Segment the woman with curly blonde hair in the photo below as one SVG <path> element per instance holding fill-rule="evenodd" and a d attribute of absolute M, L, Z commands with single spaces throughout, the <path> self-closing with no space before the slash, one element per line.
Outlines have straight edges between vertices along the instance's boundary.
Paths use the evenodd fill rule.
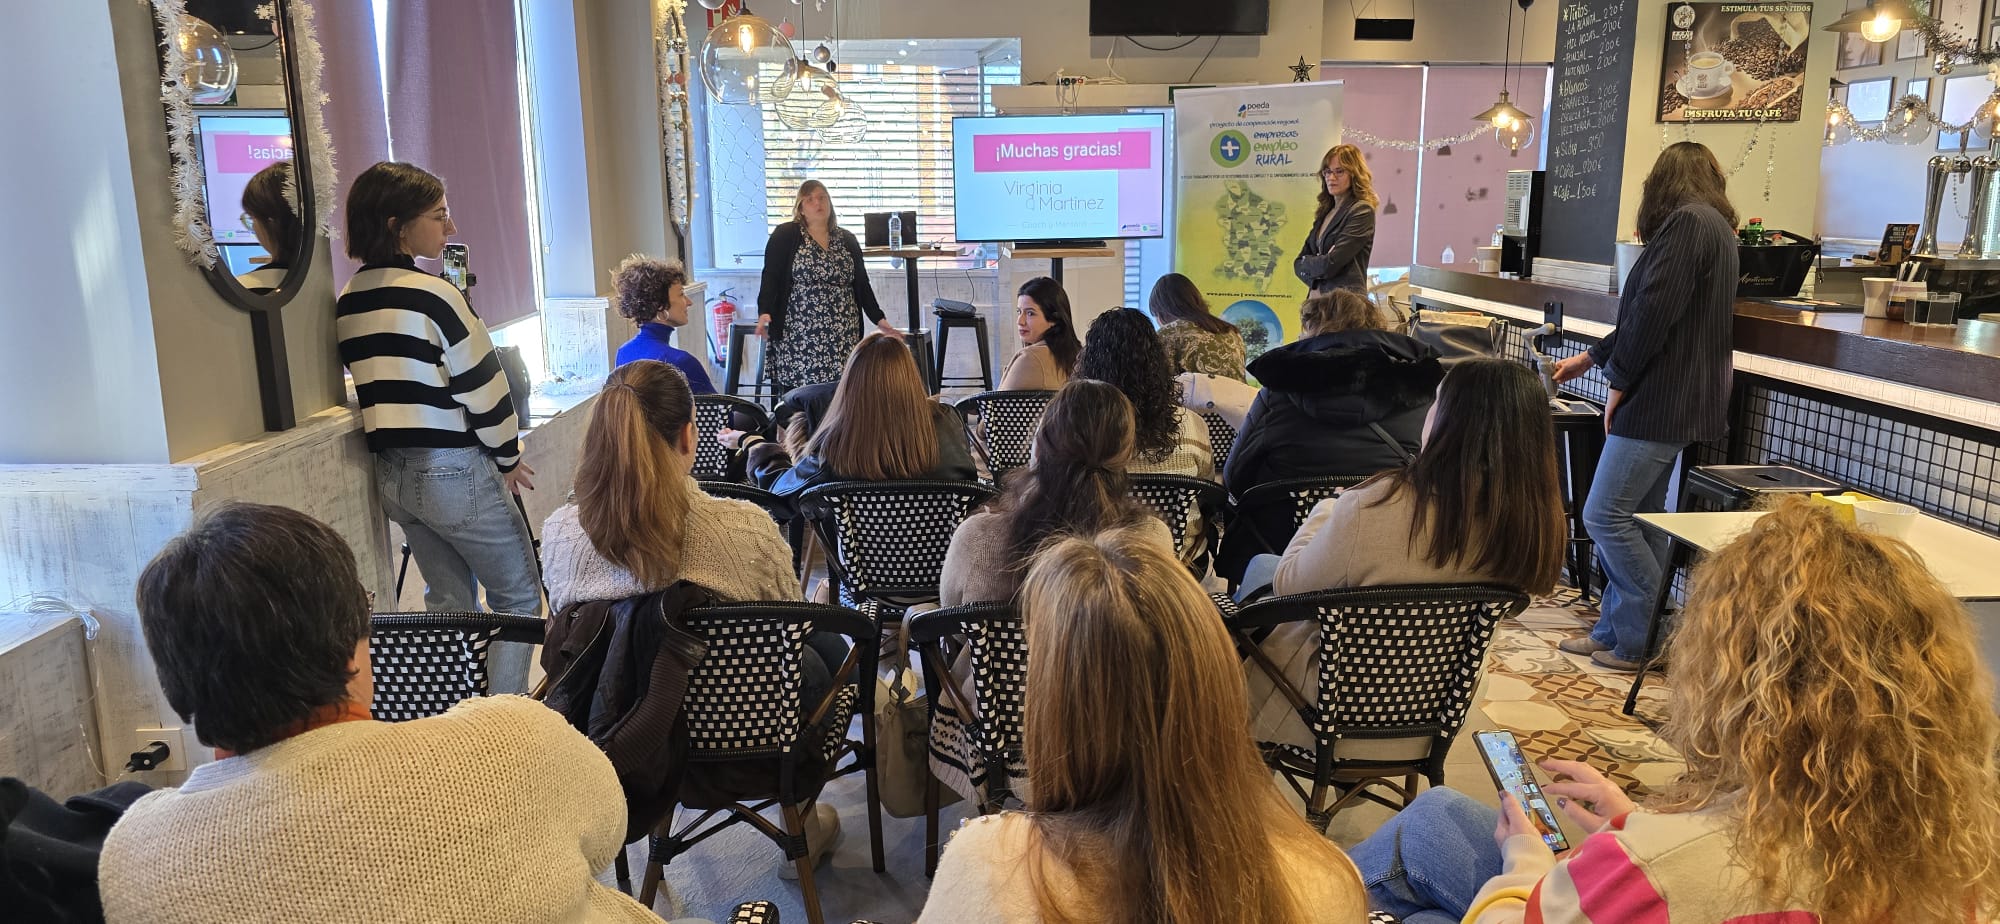
<path fill-rule="evenodd" d="M 1589 922 L 1650 920 L 1843 924 L 1962 924 L 2000 913 L 2000 721 L 1993 708 L 1993 680 L 1978 656 L 1968 615 L 1907 545 L 1844 525 L 1824 508 L 1792 496 L 1699 568 L 1674 647 L 1687 654 L 1668 668 L 1675 694 L 1662 736 L 1686 757 L 1686 772 L 1642 809 L 1587 764 L 1551 760 L 1541 765 L 1558 779 L 1545 788 L 1574 822 L 1596 832 L 1558 862 L 1510 797 L 1499 816 L 1446 789 L 1431 790 L 1353 852 L 1377 906 L 1416 924 L 1431 920 Z"/>

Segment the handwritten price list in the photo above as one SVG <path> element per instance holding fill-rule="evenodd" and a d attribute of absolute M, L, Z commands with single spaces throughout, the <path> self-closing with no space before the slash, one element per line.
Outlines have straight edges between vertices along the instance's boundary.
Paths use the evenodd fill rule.
<path fill-rule="evenodd" d="M 1547 191 L 1543 223 L 1543 254 L 1558 259 L 1597 263 L 1611 263 L 1615 238 L 1633 54 L 1632 37 L 1636 32 L 1637 0 L 1564 0 L 1559 11 L 1554 92 L 1548 128 Z"/>

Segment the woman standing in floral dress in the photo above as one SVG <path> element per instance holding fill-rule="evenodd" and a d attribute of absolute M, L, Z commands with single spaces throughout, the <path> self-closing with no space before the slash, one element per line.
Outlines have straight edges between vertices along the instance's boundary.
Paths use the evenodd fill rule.
<path fill-rule="evenodd" d="M 794 205 L 794 220 L 778 226 L 767 241 L 761 287 L 758 296 L 758 333 L 766 342 L 765 369 L 776 393 L 782 395 L 799 386 L 837 380 L 849 354 L 861 339 L 861 314 L 865 314 L 878 330 L 901 341 L 903 334 L 887 321 L 869 284 L 859 243 L 852 233 L 838 226 L 826 187 L 815 179 L 800 185 Z"/>

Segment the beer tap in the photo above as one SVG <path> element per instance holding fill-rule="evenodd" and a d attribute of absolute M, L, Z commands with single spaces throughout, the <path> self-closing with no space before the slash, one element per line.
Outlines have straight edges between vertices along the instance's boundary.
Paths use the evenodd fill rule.
<path fill-rule="evenodd" d="M 1923 233 L 1910 256 L 1935 257 L 1939 255 L 1937 244 L 1937 229 L 1946 186 L 1954 174 L 1962 175 L 1971 172 L 1972 162 L 1961 154 L 1955 157 L 1941 154 L 1928 159 L 1926 202 Z"/>
<path fill-rule="evenodd" d="M 1970 182 L 1973 202 L 1964 241 L 1958 254 L 1959 258 L 1978 259 L 2000 256 L 2000 202 L 1995 202 L 1995 180 L 2000 174 L 2000 159 L 1995 156 L 2000 150 L 2000 137 L 1996 137 L 1989 145 L 1988 150 L 1969 162 Z"/>

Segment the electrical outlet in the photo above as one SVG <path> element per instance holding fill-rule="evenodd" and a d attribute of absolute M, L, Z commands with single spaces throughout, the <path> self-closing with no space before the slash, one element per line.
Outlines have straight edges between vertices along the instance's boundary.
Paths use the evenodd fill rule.
<path fill-rule="evenodd" d="M 162 771 L 187 771 L 187 740 L 181 728 L 141 728 L 134 731 L 127 748 L 118 755 L 122 760 L 134 752 L 142 750 L 155 741 L 165 742 L 169 749 L 169 754 L 155 770 Z"/>

